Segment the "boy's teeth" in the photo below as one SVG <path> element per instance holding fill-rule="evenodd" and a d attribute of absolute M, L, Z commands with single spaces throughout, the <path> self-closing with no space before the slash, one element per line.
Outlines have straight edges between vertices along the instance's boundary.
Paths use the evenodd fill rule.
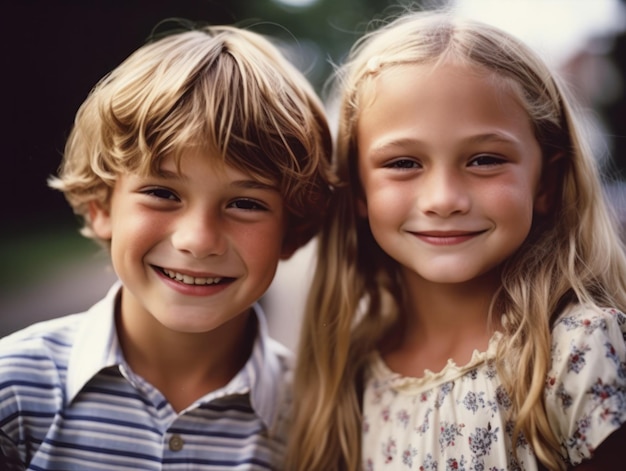
<path fill-rule="evenodd" d="M 218 277 L 210 278 L 212 277 L 194 277 L 176 272 L 167 269 L 163 269 L 164 273 L 171 278 L 186 284 L 193 285 L 201 285 L 216 284 L 220 282 L 222 278 Z"/>

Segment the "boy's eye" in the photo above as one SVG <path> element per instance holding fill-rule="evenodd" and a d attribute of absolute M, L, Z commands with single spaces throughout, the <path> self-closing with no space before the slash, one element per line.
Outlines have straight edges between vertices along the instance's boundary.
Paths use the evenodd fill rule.
<path fill-rule="evenodd" d="M 179 199 L 175 193 L 170 190 L 164 188 L 160 188 L 156 187 L 157 188 L 150 188 L 143 191 L 144 194 L 155 197 L 156 198 L 175 201 L 178 201 Z"/>
<path fill-rule="evenodd" d="M 267 207 L 261 203 L 255 200 L 251 199 L 238 199 L 232 202 L 231 202 L 229 206 L 238 209 L 254 211 L 266 211 Z"/>
<path fill-rule="evenodd" d="M 502 164 L 505 160 L 500 157 L 493 155 L 486 154 L 482 154 L 475 157 L 469 162 L 469 166 L 489 166 Z"/>

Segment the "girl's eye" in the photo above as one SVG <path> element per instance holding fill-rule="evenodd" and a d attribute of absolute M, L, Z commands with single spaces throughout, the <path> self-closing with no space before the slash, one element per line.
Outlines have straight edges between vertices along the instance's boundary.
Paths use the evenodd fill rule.
<path fill-rule="evenodd" d="M 163 188 L 150 188 L 143 191 L 144 194 L 155 197 L 155 198 L 168 200 L 175 201 L 179 201 L 179 199 L 175 193 L 170 190 Z"/>
<path fill-rule="evenodd" d="M 504 163 L 504 159 L 494 155 L 484 154 L 478 156 L 474 158 L 469 162 L 469 166 L 491 166 L 498 165 Z"/>
<path fill-rule="evenodd" d="M 255 200 L 251 199 L 239 199 L 230 203 L 230 207 L 238 209 L 246 210 L 251 211 L 266 211 L 267 207 L 261 203 Z"/>
<path fill-rule="evenodd" d="M 400 169 L 409 169 L 420 168 L 419 163 L 414 160 L 410 159 L 397 159 L 385 165 L 387 168 Z"/>

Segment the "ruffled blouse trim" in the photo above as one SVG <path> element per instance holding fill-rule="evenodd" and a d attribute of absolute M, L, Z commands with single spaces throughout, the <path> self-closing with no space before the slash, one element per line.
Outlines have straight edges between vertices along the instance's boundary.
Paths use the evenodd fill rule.
<path fill-rule="evenodd" d="M 413 393 L 419 390 L 427 389 L 446 382 L 452 381 L 462 376 L 472 369 L 495 358 L 497 345 L 502 336 L 501 332 L 495 332 L 492 336 L 490 340 L 486 351 L 482 351 L 474 350 L 471 358 L 467 364 L 460 366 L 453 360 L 449 359 L 443 369 L 436 373 L 426 368 L 422 377 L 416 377 L 404 376 L 391 370 L 381 356 L 379 351 L 373 352 L 369 368 L 369 372 L 370 380 L 374 380 L 374 388 L 391 388 L 399 392 L 409 392 Z"/>

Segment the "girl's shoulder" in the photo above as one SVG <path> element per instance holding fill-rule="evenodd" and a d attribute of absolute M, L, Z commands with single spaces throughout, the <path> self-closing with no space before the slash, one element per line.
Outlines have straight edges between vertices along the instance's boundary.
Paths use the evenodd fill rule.
<path fill-rule="evenodd" d="M 593 380 L 598 375 L 606 375 L 604 382 L 611 376 L 618 376 L 620 380 L 626 380 L 626 316 L 621 310 L 578 304 L 572 304 L 563 311 L 557 319 L 552 329 L 551 364 L 551 375 L 565 381 L 570 377 L 580 387 L 591 387 L 591 384 L 585 384 L 582 378 Z"/>
<path fill-rule="evenodd" d="M 617 337 L 626 342 L 626 315 L 618 309 L 607 307 L 600 307 L 589 305 L 575 303 L 570 305 L 559 315 L 554 324 L 552 329 L 553 345 L 561 343 L 565 340 L 572 340 L 580 337 L 587 338 L 590 336 L 605 337 Z"/>
<path fill-rule="evenodd" d="M 557 319 L 552 330 L 551 364 L 546 383 L 545 396 L 548 418 L 571 464 L 576 464 L 589 458 L 606 437 L 626 423 L 626 317 L 623 312 L 612 308 L 602 308 L 577 304 L 569 306 Z"/>

